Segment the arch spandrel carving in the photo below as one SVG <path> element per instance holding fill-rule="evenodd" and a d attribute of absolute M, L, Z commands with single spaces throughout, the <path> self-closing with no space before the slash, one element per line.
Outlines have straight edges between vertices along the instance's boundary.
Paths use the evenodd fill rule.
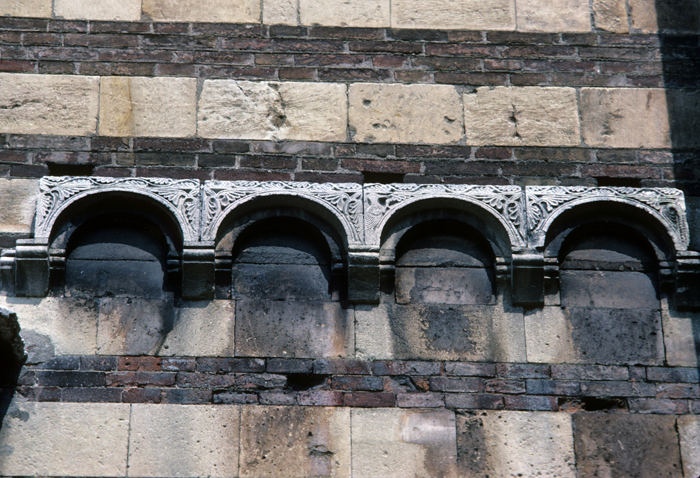
<path fill-rule="evenodd" d="M 437 185 L 431 184 L 368 184 L 364 186 L 365 230 L 366 246 L 379 248 L 384 227 L 394 214 L 408 205 L 421 201 L 435 199 L 460 200 L 479 207 L 497 219 L 508 233 L 511 244 L 514 249 L 523 249 L 526 245 L 524 207 L 522 199 L 522 189 L 518 186 Z"/>
<path fill-rule="evenodd" d="M 362 191 L 362 185 L 353 183 L 325 183 L 234 181 L 205 181 L 203 187 L 203 204 L 201 241 L 212 242 L 216 240 L 217 232 L 224 218 L 236 208 L 252 199 L 268 196 L 302 198 L 315 202 L 330 212 L 341 224 L 350 246 L 360 246 L 364 243 Z"/>
<path fill-rule="evenodd" d="M 525 191 L 526 203 L 527 228 L 531 246 L 536 248 L 545 246 L 547 231 L 554 220 L 562 214 L 580 205 L 609 202 L 620 203 L 641 209 L 657 220 L 664 228 L 672 241 L 676 251 L 686 251 L 690 242 L 683 191 L 667 188 L 575 187 L 553 186 L 528 186 Z"/>
<path fill-rule="evenodd" d="M 94 177 L 43 177 L 40 182 L 40 193 L 38 199 L 35 226 L 35 241 L 47 243 L 55 223 L 63 211 L 75 202 L 92 195 L 109 192 L 122 192 L 145 196 L 157 201 L 167 208 L 177 220 L 185 243 L 198 243 L 199 237 L 201 206 L 200 180 L 177 180 L 165 178 L 116 178 Z"/>

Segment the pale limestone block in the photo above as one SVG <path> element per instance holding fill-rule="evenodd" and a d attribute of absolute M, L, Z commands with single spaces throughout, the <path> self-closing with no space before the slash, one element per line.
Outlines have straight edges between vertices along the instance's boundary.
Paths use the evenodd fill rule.
<path fill-rule="evenodd" d="M 97 353 L 101 355 L 158 355 L 168 334 L 174 323 L 174 309 L 172 299 L 151 299 L 120 297 L 105 297 L 100 300 L 98 319 L 97 344 Z"/>
<path fill-rule="evenodd" d="M 182 477 L 211 476 L 215 477 L 238 476 L 240 407 L 223 405 L 210 406 L 206 405 L 134 404 L 132 409 L 128 472 L 130 476 Z"/>
<path fill-rule="evenodd" d="M 352 409 L 352 440 L 353 478 L 404 478 L 408 476 L 419 478 L 437 477 L 452 478 L 457 477 L 456 456 L 456 430 L 454 413 L 446 410 L 426 411 L 394 409 L 376 409 L 372 410 Z"/>
<path fill-rule="evenodd" d="M 363 83 L 351 85 L 349 91 L 349 126 L 356 142 L 405 143 L 423 143 L 436 144 L 453 143 L 461 140 L 463 136 L 463 117 L 459 95 L 453 86 L 445 85 L 408 85 Z"/>
<path fill-rule="evenodd" d="M 580 144 L 580 133 L 578 109 L 575 88 L 510 87 L 484 87 L 463 95 L 467 143 L 473 145 L 540 146 L 576 146 Z"/>
<path fill-rule="evenodd" d="M 198 126 L 199 136 L 207 138 L 224 138 L 270 140 L 331 141 L 345 141 L 347 133 L 347 113 L 346 86 L 341 84 L 292 82 L 286 83 L 257 82 L 228 80 L 206 80 L 203 85 L 199 106 Z"/>
<path fill-rule="evenodd" d="M 143 14 L 154 21 L 197 22 L 246 23 L 261 23 L 260 0 L 143 0 Z"/>
<path fill-rule="evenodd" d="M 664 344 L 666 355 L 666 360 L 669 366 L 692 367 L 697 367 L 700 354 L 700 314 L 688 312 L 680 312 L 673 310 L 662 310 L 662 315 L 664 339 Z"/>
<path fill-rule="evenodd" d="M 68 19 L 99 20 L 136 21 L 141 20 L 141 0 L 112 0 L 108 1 L 100 0 L 54 0 L 54 13 L 56 17 Z"/>
<path fill-rule="evenodd" d="M 319 477 L 347 478 L 351 477 L 350 408 L 246 406 L 242 407 L 241 420 L 241 441 L 240 472 L 237 476 L 244 478 L 296 478 Z"/>
<path fill-rule="evenodd" d="M 276 24 L 293 25 L 298 25 L 298 0 L 263 0 L 263 24 L 270 25 Z"/>
<path fill-rule="evenodd" d="M 634 33 L 652 33 L 663 32 L 677 34 L 677 33 L 696 34 L 700 31 L 700 3 L 696 0 L 629 0 L 629 7 L 631 23 L 631 28 Z"/>
<path fill-rule="evenodd" d="M 234 356 L 235 352 L 234 340 L 235 308 L 232 301 L 216 300 L 215 301 L 185 302 L 182 306 L 175 309 L 175 321 L 173 330 L 168 333 L 159 352 L 160 356 L 210 356 L 221 357 Z"/>
<path fill-rule="evenodd" d="M 50 18 L 52 13 L 52 0 L 0 0 L 0 16 L 26 17 L 45 18 Z"/>
<path fill-rule="evenodd" d="M 658 0 L 628 0 L 629 4 L 631 23 L 632 29 L 640 32 L 641 33 L 655 33 L 659 30 L 657 21 L 656 2 Z"/>
<path fill-rule="evenodd" d="M 580 104 L 583 140 L 587 146 L 613 148 L 671 148 L 671 138 L 666 93 L 663 89 L 621 88 L 582 88 L 580 95 Z"/>
<path fill-rule="evenodd" d="M 99 99 L 99 78 L 87 76 L 70 76 L 0 73 L 0 133 L 60 135 L 72 135 L 81 136 L 95 133 Z"/>
<path fill-rule="evenodd" d="M 591 14 L 588 0 L 516 0 L 517 22 L 517 30 L 532 32 L 586 32 L 591 31 Z"/>
<path fill-rule="evenodd" d="M 627 8 L 625 0 L 593 0 L 594 23 L 596 28 L 615 33 L 628 33 L 629 31 Z"/>
<path fill-rule="evenodd" d="M 460 452 L 467 456 L 473 456 L 474 460 L 460 463 L 462 475 L 469 478 L 487 476 L 504 477 L 576 478 L 572 422 L 570 414 L 545 412 L 485 411 L 475 416 L 460 416 L 457 423 L 458 441 Z"/>
<path fill-rule="evenodd" d="M 356 329 L 356 352 L 357 358 L 365 360 L 389 360 L 394 358 L 392 333 L 388 311 L 385 305 L 374 306 L 366 305 L 358 305 L 355 307 Z"/>
<path fill-rule="evenodd" d="M 160 77 L 156 78 L 134 77 L 105 77 L 101 80 L 100 103 L 100 115 L 99 134 L 109 136 L 121 136 L 187 137 L 196 134 L 196 96 L 197 80 L 193 78 L 176 78 Z"/>
<path fill-rule="evenodd" d="M 0 296 L 0 306 L 16 313 L 21 327 L 21 334 L 27 346 L 27 351 L 30 355 L 34 354 L 47 358 L 53 355 L 95 355 L 97 347 L 96 339 L 97 331 L 97 306 L 93 301 L 84 299 L 58 298 L 54 297 L 41 299 L 9 297 Z M 32 350 L 33 345 L 42 350 Z"/>
<path fill-rule="evenodd" d="M 478 0 L 392 0 L 392 28 L 444 29 L 497 30 L 515 30 L 515 0 L 492 0 L 488 1 Z"/>
<path fill-rule="evenodd" d="M 684 477 L 693 477 L 700 476 L 700 417 L 686 415 L 678 417 L 677 424 L 680 437 L 681 456 L 682 458 Z"/>
<path fill-rule="evenodd" d="M 79 476 L 125 476 L 126 471 L 129 424 L 129 404 L 105 404 L 14 402 L 5 416 L 0 433 L 0 476 L 22 475 Z"/>
<path fill-rule="evenodd" d="M 576 363 L 578 359 L 572 335 L 571 323 L 566 317 L 564 310 L 558 307 L 545 307 L 542 309 L 525 315 L 525 330 L 527 353 L 527 361 L 537 363 Z"/>
<path fill-rule="evenodd" d="M 390 0 L 299 0 L 300 21 L 302 25 L 315 25 L 349 27 L 372 27 L 377 28 L 390 26 Z"/>
<path fill-rule="evenodd" d="M 31 231 L 36 209 L 36 201 L 39 190 L 39 185 L 37 180 L 24 179 L 0 179 L 0 232 L 13 233 L 27 233 Z"/>

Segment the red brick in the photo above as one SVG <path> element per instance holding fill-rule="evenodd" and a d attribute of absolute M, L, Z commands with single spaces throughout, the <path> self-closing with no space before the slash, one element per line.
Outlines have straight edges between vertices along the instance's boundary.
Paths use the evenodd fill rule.
<path fill-rule="evenodd" d="M 360 174 L 327 173 L 313 172 L 302 172 L 304 171 L 295 173 L 295 180 L 300 181 L 322 183 L 326 182 L 333 183 L 363 183 L 363 176 Z"/>
<path fill-rule="evenodd" d="M 222 393 L 218 393 L 213 395 L 213 403 L 218 404 L 258 404 L 258 395 L 250 393 L 224 392 Z"/>
<path fill-rule="evenodd" d="M 700 399 L 700 385 L 675 384 L 661 383 L 656 385 L 656 398 L 681 399 Z"/>
<path fill-rule="evenodd" d="M 356 392 L 344 394 L 343 403 L 345 406 L 356 407 L 393 407 L 396 403 L 396 395 L 388 393 Z"/>
<path fill-rule="evenodd" d="M 503 160 L 512 158 L 513 154 L 512 150 L 510 148 L 500 147 L 482 147 L 475 150 L 475 158 L 494 159 L 501 159 Z"/>
<path fill-rule="evenodd" d="M 445 403 L 447 408 L 456 409 L 504 409 L 504 404 L 503 397 L 499 395 L 480 393 L 474 394 L 447 394 L 445 397 Z"/>
<path fill-rule="evenodd" d="M 274 373 L 311 373 L 313 368 L 313 361 L 310 359 L 267 359 L 267 372 Z"/>
<path fill-rule="evenodd" d="M 204 373 L 181 373 L 183 372 L 177 374 L 177 383 L 178 387 L 187 388 L 202 388 L 206 389 L 213 388 L 226 388 L 233 387 L 236 383 L 236 377 L 232 374 L 225 375 Z"/>
<path fill-rule="evenodd" d="M 291 173 L 281 172 L 253 171 L 243 170 L 213 170 L 213 179 L 217 180 L 246 181 L 287 181 L 291 180 Z"/>
<path fill-rule="evenodd" d="M 331 388 L 337 390 L 360 391 L 382 391 L 384 387 L 384 380 L 380 377 L 352 376 L 335 376 L 331 378 Z"/>
<path fill-rule="evenodd" d="M 324 81 L 385 81 L 390 79 L 390 72 L 385 70 L 379 70 L 358 68 L 354 69 L 350 68 L 324 69 L 318 71 L 318 79 Z"/>
<path fill-rule="evenodd" d="M 438 72 L 434 74 L 435 82 L 441 84 L 462 84 L 474 86 L 491 86 L 506 85 L 508 81 L 508 75 L 504 73 L 493 73 L 489 72 L 485 73 L 454 73 Z"/>
<path fill-rule="evenodd" d="M 337 374 L 348 375 L 367 375 L 371 373 L 371 366 L 369 362 L 354 360 L 332 359 L 320 359 L 313 362 L 313 372 L 317 374 L 326 374 L 333 375 Z"/>
<path fill-rule="evenodd" d="M 441 408 L 445 406 L 445 398 L 443 394 L 429 393 L 401 393 L 397 395 L 397 406 L 405 408 Z"/>
<path fill-rule="evenodd" d="M 343 393 L 335 391 L 325 391 L 313 390 L 298 393 L 297 398 L 298 405 L 307 406 L 341 406 L 343 403 Z"/>
<path fill-rule="evenodd" d="M 64 388 L 61 392 L 61 402 L 82 402 L 105 403 L 113 403 L 121 401 L 122 390 L 113 388 Z"/>
<path fill-rule="evenodd" d="M 689 412 L 689 405 L 688 401 L 684 400 L 652 399 L 629 399 L 629 404 L 630 412 L 634 413 L 653 414 L 673 414 L 671 415 L 686 414 Z"/>
<path fill-rule="evenodd" d="M 140 177 L 161 177 L 175 179 L 198 179 L 203 181 L 211 179 L 211 171 L 202 169 L 173 168 L 163 167 L 155 167 L 151 168 L 136 168 L 135 172 L 135 176 Z"/>
<path fill-rule="evenodd" d="M 371 172 L 392 173 L 400 174 L 413 173 L 419 173 L 421 168 L 420 163 L 401 161 L 375 161 L 351 159 L 342 160 L 341 166 L 346 169 Z"/>
<path fill-rule="evenodd" d="M 394 72 L 394 76 L 395 80 L 400 82 L 423 83 L 430 83 L 434 80 L 432 74 L 428 72 L 416 71 L 401 70 Z"/>
<path fill-rule="evenodd" d="M 122 402 L 127 403 L 160 403 L 162 390 L 158 388 L 129 388 L 122 391 Z"/>
<path fill-rule="evenodd" d="M 195 370 L 196 362 L 195 358 L 182 358 L 173 357 L 169 358 L 163 358 L 161 365 L 163 371 L 177 371 L 190 372 Z"/>
<path fill-rule="evenodd" d="M 407 60 L 406 58 L 401 56 L 385 55 L 379 55 L 372 57 L 374 67 L 387 68 L 398 68 L 402 67 L 406 64 Z"/>
<path fill-rule="evenodd" d="M 212 391 L 204 390 L 197 390 L 167 389 L 161 391 L 161 403 L 184 404 L 196 404 L 211 403 L 212 399 Z"/>
<path fill-rule="evenodd" d="M 499 376 L 506 378 L 550 378 L 550 369 L 548 365 L 520 364 L 498 364 L 496 368 Z"/>
<path fill-rule="evenodd" d="M 372 363 L 372 370 L 375 375 L 408 375 L 412 376 L 431 375 L 439 375 L 443 369 L 440 362 L 400 361 L 377 361 Z"/>
<path fill-rule="evenodd" d="M 312 80 L 317 78 L 317 70 L 314 68 L 280 68 L 278 72 L 279 78 L 281 80 Z"/>
<path fill-rule="evenodd" d="M 134 386 L 138 385 L 145 386 L 170 386 L 175 384 L 176 374 L 169 372 L 149 372 L 139 371 L 137 372 L 115 372 L 107 373 L 106 380 L 108 386 Z"/>
<path fill-rule="evenodd" d="M 423 52 L 423 46 L 419 44 L 407 42 L 392 42 L 370 41 L 365 41 L 361 42 L 351 42 L 347 45 L 350 51 L 367 52 L 398 53 L 405 53 L 418 54 Z"/>
<path fill-rule="evenodd" d="M 199 358 L 197 361 L 197 369 L 201 372 L 219 373 L 242 372 L 265 372 L 265 360 L 255 358 L 251 359 L 239 358 Z"/>
<path fill-rule="evenodd" d="M 121 371 L 160 371 L 162 360 L 160 357 L 119 357 L 117 369 Z"/>
<path fill-rule="evenodd" d="M 0 71 L 5 72 L 35 72 L 37 67 L 37 63 L 33 61 L 19 60 L 0 60 Z"/>
<path fill-rule="evenodd" d="M 540 411 L 558 411 L 558 405 L 556 397 L 546 396 L 522 395 L 508 395 L 504 397 L 505 404 L 505 408 L 509 410 Z"/>
<path fill-rule="evenodd" d="M 434 391 L 455 392 L 479 392 L 484 390 L 484 382 L 482 379 L 472 378 L 458 378 L 436 377 L 430 378 L 430 390 Z"/>
<path fill-rule="evenodd" d="M 485 391 L 495 393 L 514 394 L 525 393 L 526 391 L 525 383 L 523 381 L 515 380 L 487 380 L 485 384 Z"/>

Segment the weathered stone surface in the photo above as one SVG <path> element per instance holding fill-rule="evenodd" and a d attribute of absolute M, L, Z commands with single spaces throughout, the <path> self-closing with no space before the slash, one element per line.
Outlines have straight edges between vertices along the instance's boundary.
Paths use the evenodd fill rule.
<path fill-rule="evenodd" d="M 443 85 L 418 85 L 352 84 L 349 90 L 349 126 L 356 142 L 428 143 L 439 144 L 457 142 L 463 137 L 463 115 L 460 109 L 459 95 L 453 86 Z"/>
<path fill-rule="evenodd" d="M 259 264 L 235 264 L 233 268 L 233 277 L 232 298 L 237 299 L 299 300 L 315 300 L 320 301 L 330 299 L 329 282 L 330 268 L 316 265 L 296 264 Z"/>
<path fill-rule="evenodd" d="M 358 355 L 369 358 L 447 360 L 525 362 L 524 327 L 522 313 L 505 311 L 501 305 L 489 306 L 423 305 L 396 305 L 386 304 L 375 307 L 358 307 L 356 311 L 357 330 L 356 335 Z"/>
<path fill-rule="evenodd" d="M 690 231 L 691 231 L 690 238 L 690 243 L 689 250 L 700 250 L 700 197 L 685 196 L 686 206 L 686 213 Z"/>
<path fill-rule="evenodd" d="M 625 0 L 593 0 L 594 25 L 598 29 L 616 33 L 629 33 L 627 6 Z"/>
<path fill-rule="evenodd" d="M 663 310 L 662 314 L 664 338 L 664 344 L 666 355 L 666 360 L 669 366 L 692 367 L 697 367 L 700 363 L 700 314 L 696 313 L 683 312 L 679 312 L 671 310 Z"/>
<path fill-rule="evenodd" d="M 299 0 L 300 21 L 302 25 L 316 25 L 350 27 L 390 27 L 390 15 L 391 11 L 390 0 L 345 0 L 341 1 L 325 0 Z"/>
<path fill-rule="evenodd" d="M 344 309 L 336 302 L 246 300 L 238 300 L 236 306 L 236 356 L 259 356 L 297 358 L 345 357 L 351 355 L 354 348 L 354 322 L 352 309 Z"/>
<path fill-rule="evenodd" d="M 0 73 L 0 133 L 63 135 L 86 135 L 94 133 L 97 125 L 99 78 L 87 76 L 69 76 L 47 75 Z"/>
<path fill-rule="evenodd" d="M 97 341 L 98 353 L 102 355 L 153 355 L 158 354 L 167 335 L 173 329 L 174 321 L 173 301 L 162 299 L 136 299 L 120 298 L 105 298 L 100 301 Z"/>
<path fill-rule="evenodd" d="M 134 77 L 105 77 L 101 79 L 99 134 L 107 136 L 136 136 L 181 137 L 193 136 L 196 132 L 196 96 L 197 80 L 193 78 L 172 78 L 162 77 L 156 78 Z"/>
<path fill-rule="evenodd" d="M 632 30 L 633 32 L 648 33 L 664 32 L 671 33 L 697 33 L 700 29 L 700 7 L 695 0 L 629 0 L 629 6 Z"/>
<path fill-rule="evenodd" d="M 244 0 L 233 2 L 229 0 L 208 0 L 204 1 L 194 0 L 143 0 L 143 14 L 155 21 L 207 22 L 242 23 L 260 23 L 260 0 Z"/>
<path fill-rule="evenodd" d="M 263 24 L 270 25 L 277 24 L 294 25 L 298 24 L 298 0 L 263 0 Z"/>
<path fill-rule="evenodd" d="M 170 477 L 181 476 L 238 476 L 240 407 L 225 405 L 210 406 L 204 405 L 150 405 L 134 404 L 131 416 L 131 427 L 129 447 L 129 475 Z"/>
<path fill-rule="evenodd" d="M 567 414 L 543 412 L 488 411 L 479 413 L 475 416 L 457 416 L 457 438 L 459 470 L 462 476 L 475 478 L 487 476 L 502 477 L 531 476 L 557 478 L 576 477 L 571 416 Z"/>
<path fill-rule="evenodd" d="M 2 213 L 0 216 L 0 231 L 14 233 L 30 233 L 36 210 L 36 198 L 39 191 L 39 186 L 38 181 L 26 179 L 0 179 L 0 210 Z"/>
<path fill-rule="evenodd" d="M 107 2 L 99 0 L 54 0 L 54 13 L 56 17 L 70 19 L 105 20 L 136 21 L 141 20 L 141 0 L 114 0 Z"/>
<path fill-rule="evenodd" d="M 0 0 L 0 15 L 4 16 L 25 17 L 43 17 L 47 18 L 51 17 L 52 9 L 52 0 Z"/>
<path fill-rule="evenodd" d="M 29 355 L 29 363 L 35 363 L 45 361 L 54 355 L 94 355 L 96 351 L 97 317 L 97 306 L 92 300 L 56 298 L 34 299 L 7 297 L 0 297 L 0 306 L 16 313 L 21 329 L 26 351 Z"/>
<path fill-rule="evenodd" d="M 591 30 L 591 17 L 588 3 L 577 0 L 559 0 L 555 2 L 548 0 L 517 0 L 517 31 L 551 32 L 586 32 Z"/>
<path fill-rule="evenodd" d="M 623 414 L 575 414 L 573 419 L 575 432 L 574 436 L 578 474 L 579 478 L 610 476 L 649 478 L 682 476 L 678 435 L 675 429 L 675 417 L 671 416 Z"/>
<path fill-rule="evenodd" d="M 5 476 L 29 475 L 74 476 L 125 476 L 129 427 L 129 404 L 97 404 L 14 402 L 4 419 L 0 433 L 0 475 Z"/>
<path fill-rule="evenodd" d="M 255 478 L 278 478 L 335 477 L 339 478 L 350 477 L 350 408 L 294 407 L 267 407 L 243 407 L 241 417 L 241 442 L 240 472 L 237 476 Z"/>
<path fill-rule="evenodd" d="M 160 356 L 205 356 L 226 357 L 233 356 L 235 352 L 234 341 L 235 308 L 231 301 L 217 301 L 185 302 L 175 309 L 175 318 L 173 330 L 168 333 L 159 352 Z"/>
<path fill-rule="evenodd" d="M 390 409 L 380 410 L 364 410 L 354 409 L 352 413 L 352 439 L 353 477 L 358 478 L 382 478 L 414 476 L 424 478 L 445 478 L 457 476 L 456 459 L 455 419 L 454 412 L 444 410 L 436 411 L 423 411 Z"/>
<path fill-rule="evenodd" d="M 466 133 L 468 144 L 477 145 L 570 146 L 579 145 L 580 139 L 578 110 L 575 88 L 516 87 L 484 87 L 463 95 Z"/>
<path fill-rule="evenodd" d="M 493 292 L 493 272 L 484 268 L 456 268 L 396 267 L 396 301 L 400 304 L 424 303 L 461 304 L 490 304 L 495 300 Z"/>
<path fill-rule="evenodd" d="M 561 270 L 560 274 L 561 288 L 561 305 L 567 307 L 617 308 L 660 309 L 660 304 L 656 287 L 656 274 L 647 274 L 640 272 L 618 271 Z"/>
<path fill-rule="evenodd" d="M 677 425 L 680 438 L 680 445 L 684 476 L 691 477 L 700 476 L 700 417 L 694 416 L 682 416 L 678 418 Z"/>
<path fill-rule="evenodd" d="M 198 135 L 208 138 L 227 138 L 273 140 L 345 141 L 347 133 L 347 111 L 346 86 L 342 84 L 318 83 L 279 83 L 226 80 L 206 80 L 200 96 L 198 119 Z"/>
<path fill-rule="evenodd" d="M 391 4 L 392 22 L 392 27 L 397 28 L 428 29 L 500 30 L 515 30 L 515 0 L 494 0 L 486 2 L 478 0 L 395 0 Z"/>

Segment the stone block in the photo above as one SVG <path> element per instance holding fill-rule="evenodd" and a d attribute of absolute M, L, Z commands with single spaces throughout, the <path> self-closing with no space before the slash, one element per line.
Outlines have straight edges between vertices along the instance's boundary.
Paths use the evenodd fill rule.
<path fill-rule="evenodd" d="M 106 136 L 121 136 L 188 137 L 196 134 L 196 120 L 197 102 L 196 98 L 197 80 L 193 78 L 176 78 L 160 77 L 156 78 L 134 77 L 105 77 L 101 79 L 99 134 Z"/>
<path fill-rule="evenodd" d="M 242 0 L 233 2 L 229 0 L 143 0 L 143 14 L 154 21 L 189 22 L 251 23 L 260 23 L 261 11 L 261 2 L 257 0 Z"/>
<path fill-rule="evenodd" d="M 460 107 L 459 95 L 454 86 L 442 85 L 419 85 L 375 84 L 350 84 L 349 93 L 349 126 L 356 142 L 399 143 L 419 143 L 440 144 L 457 142 L 463 138 L 463 114 Z"/>
<path fill-rule="evenodd" d="M 700 356 L 700 314 L 696 313 L 684 313 L 671 310 L 662 310 L 662 316 L 664 339 L 664 343 L 666 354 L 666 361 L 669 366 L 692 367 L 698 367 Z"/>
<path fill-rule="evenodd" d="M 626 0 L 593 0 L 592 4 L 594 17 L 594 26 L 598 29 L 614 33 L 629 33 L 629 21 L 627 11 Z"/>
<path fill-rule="evenodd" d="M 700 476 L 700 417 L 696 416 L 680 416 L 677 421 L 677 425 L 680 438 L 680 445 L 683 468 L 684 477 L 691 477 Z"/>
<path fill-rule="evenodd" d="M 54 0 L 54 14 L 57 18 L 87 20 L 141 21 L 141 0 L 114 0 L 107 2 L 100 0 Z"/>
<path fill-rule="evenodd" d="M 163 290 L 164 286 L 164 277 L 163 266 L 159 261 L 151 260 L 143 260 L 139 261 L 129 260 L 74 259 L 70 256 L 66 262 L 65 277 L 66 283 L 65 292 L 66 296 L 75 297 L 146 297 L 150 298 L 163 297 L 167 295 Z"/>
<path fill-rule="evenodd" d="M 329 300 L 331 296 L 329 290 L 330 268 L 326 266 L 295 264 L 237 264 L 232 267 L 233 280 L 232 289 L 232 298 L 237 299 L 299 300 L 314 300 L 318 301 Z"/>
<path fill-rule="evenodd" d="M 485 268 L 456 268 L 396 267 L 396 301 L 400 304 L 424 303 L 459 304 L 490 304 L 495 300 L 493 292 L 494 288 L 494 281 L 492 272 Z"/>
<path fill-rule="evenodd" d="M 15 402 L 5 415 L 0 434 L 0 476 L 35 476 L 39 475 L 64 476 L 126 476 L 129 426 L 129 404 L 98 404 Z"/>
<path fill-rule="evenodd" d="M 505 311 L 502 306 L 412 305 L 397 305 L 387 304 L 372 308 L 358 307 L 356 313 L 358 355 L 369 358 L 484 361 L 525 362 L 525 349 L 523 317 L 521 313 Z"/>
<path fill-rule="evenodd" d="M 351 453 L 350 442 L 350 409 L 343 408 L 264 406 L 266 407 L 243 407 L 241 417 L 241 442 L 240 471 L 238 475 L 242 478 L 287 478 L 328 477 L 347 478 L 351 477 L 350 466 Z"/>
<path fill-rule="evenodd" d="M 0 297 L 0 306 L 8 309 L 16 313 L 21 329 L 21 335 L 25 343 L 25 350 L 29 356 L 28 363 L 37 363 L 45 361 L 56 355 L 95 355 L 96 351 L 97 319 L 97 305 L 92 300 L 57 298 L 31 299 L 26 298 Z"/>
<path fill-rule="evenodd" d="M 285 25 L 298 25 L 298 0 L 263 0 L 263 24 L 268 25 L 282 24 Z"/>
<path fill-rule="evenodd" d="M 573 419 L 575 432 L 574 436 L 578 477 L 583 478 L 606 476 L 624 476 L 646 478 L 669 477 L 678 478 L 682 477 L 678 434 L 675 429 L 675 416 L 666 416 L 623 414 L 575 414 Z"/>
<path fill-rule="evenodd" d="M 424 29 L 454 29 L 477 30 L 515 30 L 515 0 L 494 0 L 486 2 L 477 0 L 392 0 L 392 27 L 397 28 Z"/>
<path fill-rule="evenodd" d="M 0 179 L 0 211 L 2 211 L 0 218 L 0 232 L 7 233 L 29 233 L 31 230 L 36 210 L 36 201 L 39 190 L 38 181 L 27 179 Z"/>
<path fill-rule="evenodd" d="M 527 313 L 524 319 L 527 350 L 527 361 L 538 363 L 578 363 L 578 356 L 573 342 L 571 324 L 567 319 L 564 310 L 558 307 L 545 307 L 540 310 Z"/>
<path fill-rule="evenodd" d="M 352 445 L 353 477 L 358 478 L 403 478 L 407 476 L 451 478 L 457 476 L 456 459 L 455 414 L 448 410 L 430 411 L 387 409 L 385 410 L 352 410 Z"/>
<path fill-rule="evenodd" d="M 178 477 L 199 476 L 238 476 L 240 407 L 225 405 L 160 405 L 134 404 L 132 408 L 129 447 L 129 475 L 140 476 Z"/>
<path fill-rule="evenodd" d="M 515 87 L 483 87 L 463 95 L 467 143 L 473 145 L 538 146 L 578 146 L 580 142 L 580 132 L 576 90 L 571 88 Z"/>
<path fill-rule="evenodd" d="M 485 411 L 474 416 L 460 415 L 457 419 L 457 435 L 458 457 L 460 476 L 473 477 L 493 476 L 499 477 L 531 476 L 557 478 L 576 478 L 571 415 L 562 413 L 502 411 Z"/>
<path fill-rule="evenodd" d="M 0 16 L 25 17 L 50 18 L 52 13 L 52 0 L 0 0 Z"/>
<path fill-rule="evenodd" d="M 173 328 L 167 335 L 158 353 L 162 356 L 190 356 L 203 357 L 207 356 L 220 357 L 234 356 L 235 350 L 234 344 L 235 328 L 235 309 L 232 301 L 216 300 L 215 301 L 185 302 L 178 307 L 174 309 L 175 318 Z"/>
<path fill-rule="evenodd" d="M 103 298 L 100 303 L 99 312 L 99 323 L 97 335 L 97 352 L 101 355 L 157 355 L 162 349 L 162 345 L 169 332 L 173 330 L 174 320 L 174 309 L 172 300 L 157 299 Z"/>
<path fill-rule="evenodd" d="M 346 27 L 371 27 L 378 28 L 391 26 L 390 18 L 391 10 L 391 0 L 345 0 L 341 1 L 327 0 L 299 0 L 299 14 L 302 25 L 316 25 Z"/>
<path fill-rule="evenodd" d="M 59 135 L 71 135 L 80 136 L 94 134 L 96 129 L 99 98 L 99 78 L 87 76 L 68 76 L 0 73 L 0 133 Z"/>
<path fill-rule="evenodd" d="M 352 309 L 345 309 L 338 303 L 334 302 L 239 300 L 236 306 L 236 356 L 254 356 L 300 358 L 346 357 L 352 355 L 354 347 L 354 319 Z"/>
<path fill-rule="evenodd" d="M 625 309 L 629 308 L 642 309 L 660 309 L 660 304 L 656 284 L 656 274 L 646 274 L 641 272 L 621 271 L 564 270 L 560 272 L 561 296 L 561 306 L 568 307 L 615 308 Z"/>
<path fill-rule="evenodd" d="M 205 80 L 200 96 L 198 120 L 198 134 L 204 138 L 256 139 L 260 140 L 345 141 L 347 134 L 347 109 L 346 86 L 342 84 L 296 82 L 292 83 L 280 83 L 227 80 Z"/>
<path fill-rule="evenodd" d="M 696 0 L 629 0 L 629 7 L 632 31 L 636 33 L 654 33 L 658 32 L 673 33 L 698 33 L 700 29 L 700 6 Z"/>
<path fill-rule="evenodd" d="M 517 18 L 517 30 L 531 32 L 591 32 L 591 15 L 588 3 L 577 0 L 516 0 Z"/>

